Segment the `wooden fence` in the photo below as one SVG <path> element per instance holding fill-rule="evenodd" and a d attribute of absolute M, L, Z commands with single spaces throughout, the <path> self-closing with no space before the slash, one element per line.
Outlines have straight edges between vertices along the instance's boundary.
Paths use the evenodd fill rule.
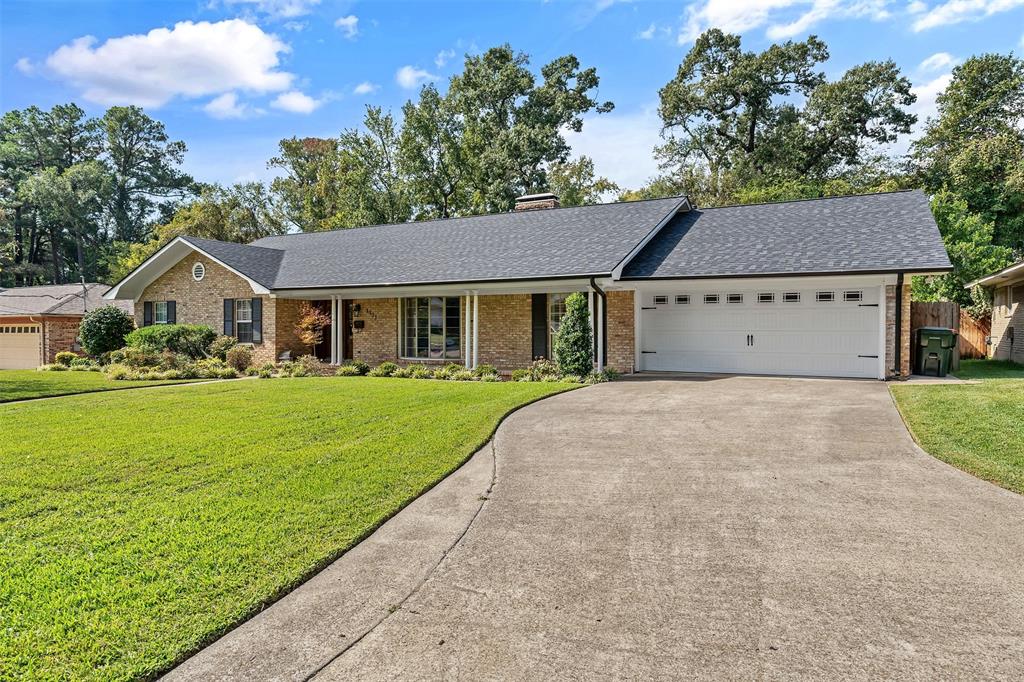
<path fill-rule="evenodd" d="M 913 339 L 917 328 L 930 326 L 951 328 L 959 332 L 959 358 L 985 358 L 987 354 L 986 338 L 991 332 L 990 320 L 976 320 L 960 309 L 959 304 L 952 302 L 911 302 L 911 334 Z M 912 341 L 912 357 L 914 352 Z"/>

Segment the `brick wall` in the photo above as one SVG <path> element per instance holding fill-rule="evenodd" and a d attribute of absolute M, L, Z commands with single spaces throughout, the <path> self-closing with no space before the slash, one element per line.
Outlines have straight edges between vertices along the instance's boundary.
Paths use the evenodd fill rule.
<path fill-rule="evenodd" d="M 635 356 L 634 339 L 635 328 L 634 323 L 634 291 L 607 291 L 607 366 L 623 373 L 633 373 Z"/>
<path fill-rule="evenodd" d="M 1010 286 L 998 287 L 994 292 L 991 335 L 993 340 L 990 349 L 990 356 L 995 359 L 1002 360 L 1010 360 L 1020 363 L 1024 363 L 1024 302 L 1019 302 L 1014 305 L 1010 297 L 1012 288 L 1024 288 L 1024 282 L 1019 282 Z M 1014 327 L 1014 340 L 1011 344 L 1008 332 L 1009 327 Z"/>
<path fill-rule="evenodd" d="M 58 352 L 67 351 L 78 352 L 82 354 L 78 345 L 78 336 L 81 317 L 61 317 L 57 318 L 46 318 L 43 323 L 43 364 L 53 363 Z"/>
<path fill-rule="evenodd" d="M 479 342 L 478 363 L 494 365 L 500 370 L 509 370 L 526 367 L 532 362 L 532 294 L 511 294 L 507 295 L 479 295 Z"/>
<path fill-rule="evenodd" d="M 373 365 L 386 361 L 397 361 L 398 328 L 397 324 L 398 306 L 398 299 L 390 298 L 388 299 L 359 299 L 352 302 L 360 307 L 360 311 L 352 317 L 354 321 L 364 320 L 364 327 L 353 331 L 352 347 L 354 360 L 361 360 Z"/>
<path fill-rule="evenodd" d="M 896 330 L 895 326 L 896 310 L 896 287 L 892 285 L 886 285 L 886 352 L 885 365 L 887 378 L 894 378 L 895 346 Z M 901 361 L 900 375 L 905 377 L 910 375 L 910 317 L 911 289 L 909 279 L 903 286 L 902 306 Z"/>
<path fill-rule="evenodd" d="M 200 324 L 210 326 L 219 334 L 223 333 L 223 299 L 228 298 L 262 298 L 262 343 L 254 345 L 254 359 L 259 363 L 276 360 L 278 354 L 284 350 L 292 350 L 293 337 L 285 334 L 279 347 L 276 314 L 277 303 L 282 300 L 254 294 L 250 285 L 242 278 L 211 260 L 197 253 L 193 253 L 180 261 L 146 288 L 135 305 L 135 319 L 138 326 L 143 325 L 143 304 L 147 301 L 175 300 L 176 304 L 176 322 L 182 324 Z M 205 265 L 205 275 L 202 281 L 196 282 L 192 276 L 192 267 L 197 261 Z"/>

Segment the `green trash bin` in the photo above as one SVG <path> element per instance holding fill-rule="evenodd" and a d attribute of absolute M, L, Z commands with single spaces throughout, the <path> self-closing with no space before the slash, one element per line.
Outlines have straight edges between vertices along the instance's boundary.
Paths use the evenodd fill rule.
<path fill-rule="evenodd" d="M 917 336 L 917 351 L 914 372 L 919 375 L 929 375 L 939 377 L 945 377 L 951 369 L 955 350 L 957 346 L 958 336 L 957 332 L 953 329 L 938 327 L 921 327 L 916 330 Z"/>

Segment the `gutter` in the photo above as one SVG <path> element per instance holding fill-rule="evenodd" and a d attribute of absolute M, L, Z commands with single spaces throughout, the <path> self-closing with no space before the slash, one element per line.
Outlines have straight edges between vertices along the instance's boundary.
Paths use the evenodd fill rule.
<path fill-rule="evenodd" d="M 902 304 L 904 280 L 904 274 L 902 271 L 897 273 L 896 292 L 894 347 L 894 374 L 897 378 L 902 377 L 902 328 L 903 308 Z"/>
<path fill-rule="evenodd" d="M 605 291 L 598 286 L 594 277 L 591 277 L 590 284 L 593 290 L 597 293 L 601 300 L 601 316 L 600 335 L 601 337 L 599 345 L 601 352 L 601 356 L 599 360 L 599 366 L 603 369 L 607 363 L 607 296 Z M 595 343 L 597 343 L 598 334 L 595 334 Z M 597 349 L 595 349 L 595 359 L 597 359 Z"/>

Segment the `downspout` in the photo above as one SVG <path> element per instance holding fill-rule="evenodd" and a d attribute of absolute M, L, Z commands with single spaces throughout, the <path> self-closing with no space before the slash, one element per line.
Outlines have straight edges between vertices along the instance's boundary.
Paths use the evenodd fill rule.
<path fill-rule="evenodd" d="M 594 277 L 590 277 L 590 283 L 591 287 L 598 295 L 600 299 L 600 311 L 601 323 L 599 327 L 600 331 L 595 333 L 595 339 L 599 339 L 597 344 L 598 348 L 595 352 L 595 359 L 597 360 L 599 370 L 603 370 L 606 364 L 607 352 L 607 337 L 605 320 L 607 316 L 607 299 L 606 292 L 598 286 Z M 597 319 L 594 320 L 595 329 L 597 329 Z"/>
<path fill-rule="evenodd" d="M 894 376 L 898 378 L 902 377 L 902 329 L 903 307 L 902 302 L 903 296 L 904 276 L 903 272 L 897 272 L 896 293 L 894 345 Z"/>

